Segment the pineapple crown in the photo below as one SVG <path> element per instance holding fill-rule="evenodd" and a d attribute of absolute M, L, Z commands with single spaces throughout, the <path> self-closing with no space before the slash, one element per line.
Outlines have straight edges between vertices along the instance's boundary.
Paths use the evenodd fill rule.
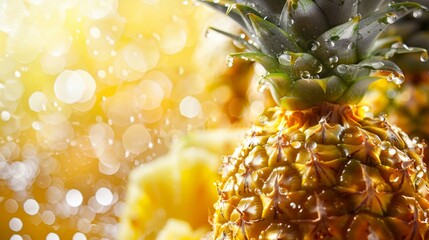
<path fill-rule="evenodd" d="M 390 0 L 267 0 L 235 0 L 231 1 L 215 0 L 200 0 L 225 13 L 242 26 L 247 36 L 237 36 L 215 28 L 211 29 L 227 36 L 242 44 L 247 51 L 239 53 L 230 54 L 229 58 L 238 57 L 259 62 L 267 72 L 260 80 L 261 86 L 270 90 L 276 103 L 282 107 L 289 109 L 304 109 L 327 102 L 338 104 L 356 104 L 362 99 L 370 84 L 380 79 L 385 79 L 400 84 L 405 80 L 400 68 L 393 62 L 389 60 L 393 55 L 411 52 L 420 52 L 423 60 L 428 58 L 426 49 L 419 48 L 411 48 L 399 42 L 397 37 L 380 37 L 381 32 L 397 20 L 410 13 L 424 11 L 425 7 L 415 2 L 405 2 L 395 3 Z"/>

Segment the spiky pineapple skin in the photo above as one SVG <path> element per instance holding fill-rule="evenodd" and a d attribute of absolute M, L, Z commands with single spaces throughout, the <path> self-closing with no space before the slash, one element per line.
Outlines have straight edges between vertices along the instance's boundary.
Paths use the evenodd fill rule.
<path fill-rule="evenodd" d="M 221 177 L 217 184 L 219 198 L 215 205 L 215 212 L 212 220 L 213 226 L 213 239 L 387 239 L 429 239 L 428 223 L 429 201 L 426 167 L 422 160 L 422 144 L 414 142 L 403 132 L 383 119 L 365 117 L 361 108 L 345 105 L 341 106 L 326 104 L 312 109 L 289 111 L 278 109 L 269 122 L 253 127 L 244 141 L 231 156 L 225 157 L 220 171 Z"/>

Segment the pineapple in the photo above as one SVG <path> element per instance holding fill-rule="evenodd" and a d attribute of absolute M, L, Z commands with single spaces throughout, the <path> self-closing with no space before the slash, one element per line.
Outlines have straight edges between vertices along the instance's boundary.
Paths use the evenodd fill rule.
<path fill-rule="evenodd" d="M 428 116 L 429 90 L 429 62 L 424 61 L 427 55 L 417 54 L 406 55 L 396 59 L 398 65 L 404 71 L 407 81 L 399 88 L 393 84 L 378 83 L 371 87 L 370 92 L 363 100 L 364 103 L 373 104 L 373 110 L 376 115 L 380 114 L 387 113 L 389 120 L 405 131 L 411 136 L 415 136 L 426 141 L 429 140 Z M 429 13 L 416 11 L 413 17 L 403 19 L 389 28 L 386 32 L 388 36 L 396 36 L 406 45 L 415 46 L 429 49 Z M 426 148 L 424 160 L 427 165 L 429 163 L 428 154 L 429 156 L 428 148 Z M 429 1 L 422 2 L 427 7 L 429 7 Z M 379 97 L 387 94 L 388 98 L 381 98 Z"/>
<path fill-rule="evenodd" d="M 190 133 L 177 142 L 168 154 L 146 163 L 133 170 L 130 176 L 126 200 L 126 207 L 121 220 L 118 239 L 131 240 L 135 239 L 184 240 L 199 239 L 205 235 L 210 228 L 207 220 L 209 216 L 209 206 L 215 202 L 217 197 L 216 190 L 212 188 L 214 182 L 217 177 L 220 156 L 233 150 L 242 135 L 242 130 L 209 130 Z"/>
<path fill-rule="evenodd" d="M 422 160 L 423 144 L 409 139 L 407 134 L 387 121 L 384 117 L 374 118 L 365 108 L 358 105 L 370 85 L 381 78 L 400 83 L 405 79 L 402 70 L 388 58 L 408 50 L 385 46 L 378 39 L 381 32 L 392 23 L 414 11 L 419 11 L 425 8 L 415 2 L 396 3 L 392 1 L 354 0 L 237 0 L 233 2 L 214 0 L 204 2 L 227 14 L 244 28 L 248 38 L 233 36 L 221 30 L 213 30 L 230 36 L 245 45 L 248 51 L 230 55 L 255 61 L 264 67 L 267 73 L 260 79 L 261 89 L 269 89 L 278 106 L 274 108 L 252 126 L 241 145 L 229 157 L 224 157 L 220 171 L 220 180 L 216 183 L 218 196 L 211 222 L 213 227 L 211 238 L 218 239 L 429 239 L 429 194 L 427 169 Z"/>

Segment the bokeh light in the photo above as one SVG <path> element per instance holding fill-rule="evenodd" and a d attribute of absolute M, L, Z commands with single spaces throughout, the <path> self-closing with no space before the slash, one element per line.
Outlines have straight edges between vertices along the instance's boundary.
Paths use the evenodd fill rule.
<path fill-rule="evenodd" d="M 251 78 L 250 64 L 237 60 L 229 68 L 224 57 L 239 48 L 222 35 L 207 33 L 208 26 L 223 27 L 229 25 L 238 32 L 239 27 L 227 18 L 192 1 L 155 0 L 6 0 L 0 4 L 0 192 L 0 239 L 74 239 L 115 239 L 118 233 L 120 218 L 124 210 L 128 179 L 132 170 L 163 155 L 185 134 L 195 130 L 235 126 L 248 126 L 250 120 L 264 111 L 263 99 L 257 94 L 247 91 L 258 81 Z"/>

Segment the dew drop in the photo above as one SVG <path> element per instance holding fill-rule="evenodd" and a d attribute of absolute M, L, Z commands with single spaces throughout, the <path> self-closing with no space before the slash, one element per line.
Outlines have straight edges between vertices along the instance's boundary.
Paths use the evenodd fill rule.
<path fill-rule="evenodd" d="M 266 125 L 267 124 L 269 120 L 267 116 L 266 115 L 262 115 L 260 116 L 259 117 L 259 123 L 263 125 Z"/>
<path fill-rule="evenodd" d="M 227 56 L 226 61 L 226 63 L 228 67 L 232 67 L 234 63 L 234 58 L 230 56 Z"/>
<path fill-rule="evenodd" d="M 301 79 L 307 80 L 311 79 L 311 75 L 309 71 L 300 71 L 300 75 Z"/>
<path fill-rule="evenodd" d="M 267 79 L 263 78 L 259 80 L 258 85 L 259 83 L 258 88 L 258 92 L 262 93 L 263 92 L 269 89 L 269 83 Z"/>
<path fill-rule="evenodd" d="M 395 22 L 398 18 L 398 17 L 395 13 L 391 12 L 387 12 L 389 13 L 386 13 L 386 17 L 387 23 L 391 24 Z"/>
<path fill-rule="evenodd" d="M 389 181 L 393 183 L 395 183 L 399 181 L 400 177 L 400 175 L 398 174 L 391 174 L 389 177 Z"/>
<path fill-rule="evenodd" d="M 340 64 L 337 66 L 337 70 L 339 74 L 340 73 L 342 74 L 347 72 L 347 66 L 344 64 Z"/>
<path fill-rule="evenodd" d="M 380 145 L 381 149 L 384 150 L 389 149 L 387 148 L 391 147 L 391 143 L 387 141 L 382 141 Z"/>
<path fill-rule="evenodd" d="M 302 146 L 302 143 L 298 141 L 294 141 L 290 143 L 290 144 L 293 148 L 298 149 Z"/>
<path fill-rule="evenodd" d="M 416 176 L 419 178 L 423 178 L 424 174 L 424 172 L 423 171 L 419 171 Z"/>
<path fill-rule="evenodd" d="M 354 49 L 356 46 L 357 45 L 353 42 L 352 42 L 347 45 L 347 49 L 350 50 Z"/>
<path fill-rule="evenodd" d="M 422 17 L 423 13 L 423 10 L 421 9 L 417 9 L 413 11 L 412 14 L 414 18 L 418 18 Z"/>
<path fill-rule="evenodd" d="M 327 41 L 326 39 L 326 44 L 327 46 L 332 48 L 333 47 L 335 46 L 335 42 L 329 39 Z"/>
<path fill-rule="evenodd" d="M 389 147 L 388 150 L 389 155 L 391 156 L 395 155 L 397 151 L 396 150 L 394 147 Z"/>
<path fill-rule="evenodd" d="M 393 73 L 392 73 L 388 75 L 387 80 L 390 82 L 392 82 L 398 85 L 401 85 L 405 80 L 404 76 L 402 74 L 396 75 Z"/>
<path fill-rule="evenodd" d="M 427 51 L 426 50 L 422 52 L 420 56 L 420 61 L 423 62 L 427 62 L 429 59 L 429 55 Z"/>
<path fill-rule="evenodd" d="M 370 65 L 376 69 L 379 69 L 383 67 L 384 65 L 384 63 L 382 62 L 375 62 Z"/>
<path fill-rule="evenodd" d="M 310 151 L 315 149 L 317 147 L 317 143 L 313 141 L 306 144 L 308 145 L 306 146 Z"/>
<path fill-rule="evenodd" d="M 316 41 L 311 41 L 310 40 L 309 45 L 310 50 L 314 52 L 315 51 L 320 47 L 320 42 Z"/>
<path fill-rule="evenodd" d="M 285 54 L 281 54 L 278 59 L 280 64 L 287 66 L 292 65 L 292 57 L 290 54 L 286 53 L 283 53 Z"/>
<path fill-rule="evenodd" d="M 330 56 L 328 60 L 331 66 L 332 67 L 337 63 L 339 59 L 338 56 L 332 56 L 331 58 Z"/>

